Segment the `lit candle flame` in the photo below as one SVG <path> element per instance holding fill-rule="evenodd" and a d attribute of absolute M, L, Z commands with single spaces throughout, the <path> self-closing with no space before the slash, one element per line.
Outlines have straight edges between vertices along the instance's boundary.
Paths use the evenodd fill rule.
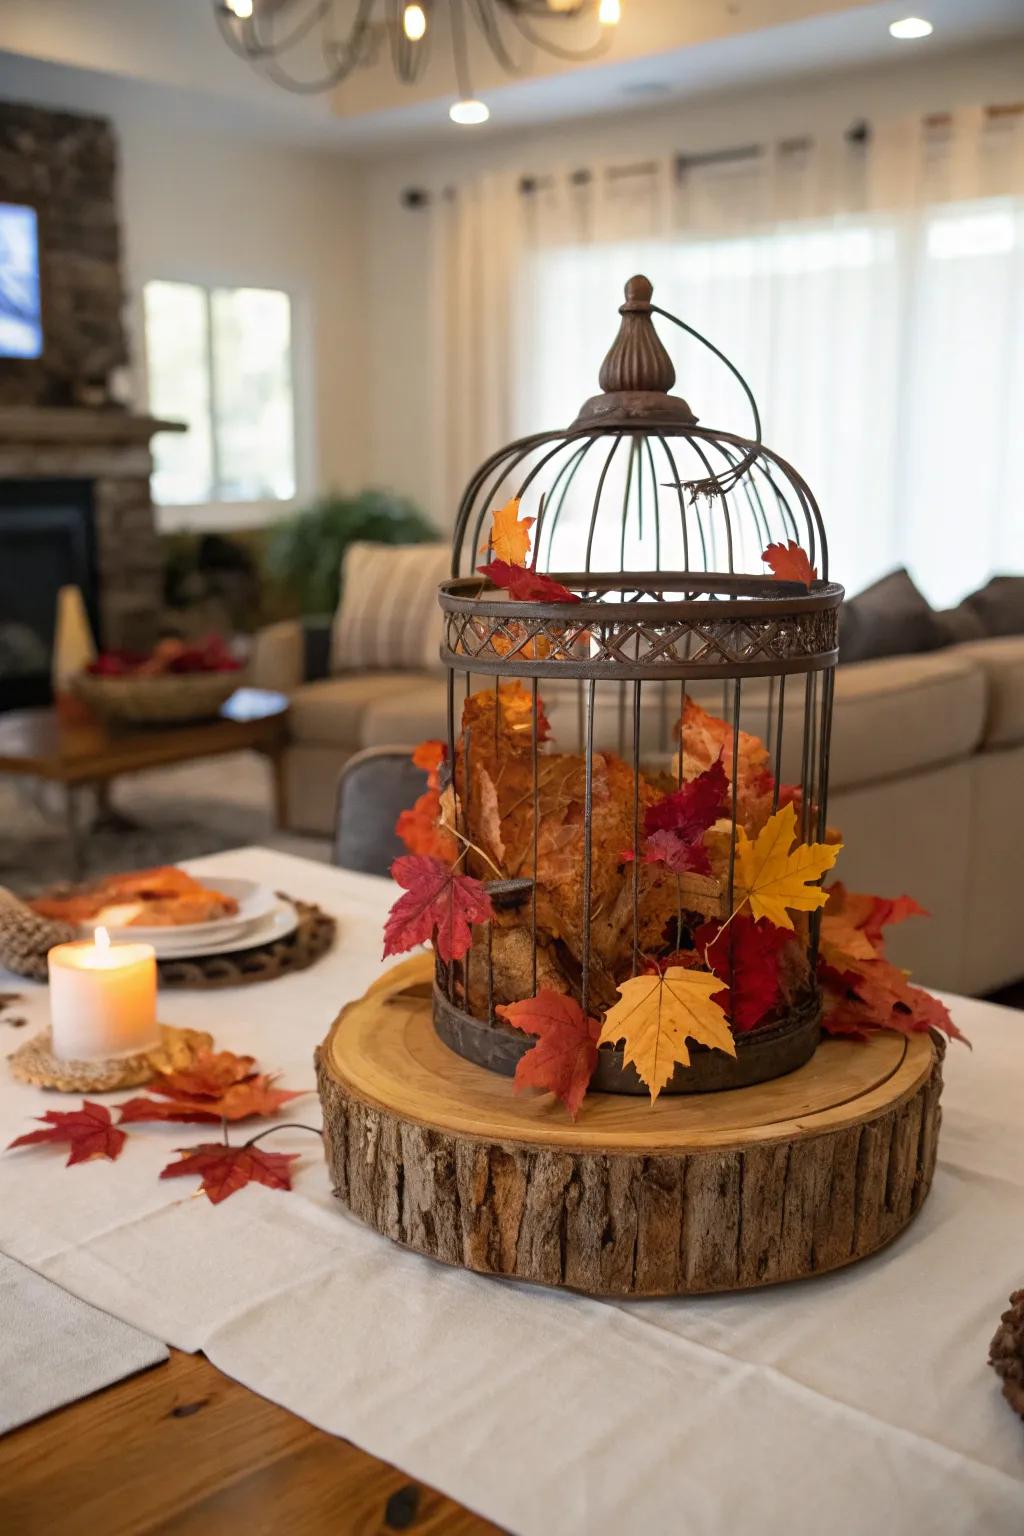
<path fill-rule="evenodd" d="M 101 925 L 94 930 L 94 944 L 97 950 L 105 955 L 110 949 L 111 945 L 110 935 L 106 927 Z"/>

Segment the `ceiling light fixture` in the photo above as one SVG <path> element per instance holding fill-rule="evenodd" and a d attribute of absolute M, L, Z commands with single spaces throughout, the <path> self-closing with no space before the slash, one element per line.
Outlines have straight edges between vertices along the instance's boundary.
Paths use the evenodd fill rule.
<path fill-rule="evenodd" d="M 622 13 L 622 0 L 417 0 L 293 0 L 212 0 L 215 15 L 227 44 L 275 84 L 299 94 L 312 94 L 334 89 L 359 67 L 374 65 L 387 50 L 396 76 L 404 84 L 414 83 L 426 68 L 432 36 L 439 31 L 433 20 L 442 9 L 446 12 L 458 99 L 449 113 L 454 122 L 477 123 L 487 120 L 489 109 L 474 96 L 469 67 L 471 25 L 475 25 L 497 63 L 509 74 L 522 75 L 529 70 L 529 57 L 518 57 L 517 43 L 569 62 L 589 61 L 606 51 Z"/>
<path fill-rule="evenodd" d="M 424 37 L 427 27 L 427 17 L 422 5 L 415 3 L 407 3 L 404 8 L 402 20 L 404 34 L 411 41 L 419 41 Z"/>
<path fill-rule="evenodd" d="M 912 16 L 892 22 L 889 27 L 890 36 L 898 40 L 915 40 L 924 38 L 932 34 L 934 29 L 931 22 L 923 18 Z"/>

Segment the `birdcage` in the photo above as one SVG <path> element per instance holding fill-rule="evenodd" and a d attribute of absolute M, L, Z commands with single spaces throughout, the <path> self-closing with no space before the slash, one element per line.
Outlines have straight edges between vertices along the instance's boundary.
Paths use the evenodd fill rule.
<path fill-rule="evenodd" d="M 602 1018 L 623 981 L 672 963 L 715 972 L 736 1046 L 735 1057 L 697 1045 L 662 1091 L 688 1092 L 744 1086 L 795 1069 L 814 1053 L 821 1028 L 816 966 L 820 910 L 795 911 L 776 955 L 774 996 L 748 1001 L 761 976 L 751 957 L 750 851 L 781 808 L 794 848 L 827 842 L 826 798 L 840 586 L 829 581 L 825 533 L 816 500 L 800 474 L 762 442 L 756 402 L 733 364 L 694 330 L 652 303 L 652 284 L 640 275 L 627 282 L 619 332 L 600 370 L 600 389 L 566 430 L 534 434 L 494 453 L 472 477 L 458 510 L 450 578 L 440 589 L 447 688 L 447 796 L 463 869 L 486 885 L 493 911 L 462 958 L 435 962 L 434 1028 L 455 1053 L 508 1075 L 535 1041 L 508 1022 L 501 1008 L 547 989 L 576 1000 L 586 1017 Z M 676 370 L 652 322 L 654 314 L 673 322 L 728 370 L 745 394 L 754 421 L 751 437 L 705 427 L 673 389 Z M 511 592 L 494 577 L 491 514 L 513 499 L 519 524 L 532 517 L 531 552 Z M 657 825 L 685 787 L 707 774 L 725 788 L 696 850 L 678 830 Z M 602 1092 L 636 1093 L 644 1087 L 621 1050 L 604 1045 L 591 1086 Z M 784 553 L 776 572 L 762 558 L 770 548 Z M 747 887 L 738 887 L 737 858 L 745 860 Z M 674 837 L 670 857 L 657 831 Z"/>

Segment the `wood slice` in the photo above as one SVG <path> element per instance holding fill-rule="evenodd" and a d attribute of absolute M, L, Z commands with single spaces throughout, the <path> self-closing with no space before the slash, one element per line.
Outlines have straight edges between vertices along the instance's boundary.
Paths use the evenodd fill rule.
<path fill-rule="evenodd" d="M 930 1188 L 936 1156 L 944 1043 L 937 1036 L 881 1033 L 865 1043 L 827 1039 L 807 1066 L 773 1082 L 735 1091 L 644 1101 L 618 1095 L 590 1094 L 574 1125 L 553 1097 L 530 1089 L 517 1095 L 510 1080 L 465 1061 L 444 1047 L 432 1027 L 429 974 L 413 960 L 343 1010 L 316 1056 L 327 1160 L 336 1195 L 355 1215 L 394 1241 L 455 1266 L 608 1296 L 654 1296 L 742 1289 L 824 1273 L 872 1253 L 894 1238 L 919 1210 Z"/>

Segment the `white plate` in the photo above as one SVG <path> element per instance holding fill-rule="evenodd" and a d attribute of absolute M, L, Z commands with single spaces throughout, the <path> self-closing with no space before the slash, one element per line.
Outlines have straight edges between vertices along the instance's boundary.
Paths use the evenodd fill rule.
<path fill-rule="evenodd" d="M 153 944 L 159 955 L 172 946 L 177 951 L 183 942 L 225 941 L 245 935 L 253 923 L 265 917 L 276 909 L 277 898 L 270 888 L 251 880 L 226 877 L 222 879 L 204 873 L 203 885 L 236 898 L 239 910 L 231 916 L 195 924 L 168 926 L 118 925 L 116 921 L 103 922 L 114 941 L 143 942 Z M 104 920 L 101 913 L 80 928 L 89 935 Z M 131 903 L 112 903 L 107 910 L 113 917 L 118 908 Z"/>
<path fill-rule="evenodd" d="M 290 903 L 276 897 L 274 909 L 255 921 L 239 938 L 184 942 L 176 947 L 157 949 L 157 960 L 184 959 L 238 953 L 285 938 L 295 931 L 299 924 L 299 913 Z"/>

